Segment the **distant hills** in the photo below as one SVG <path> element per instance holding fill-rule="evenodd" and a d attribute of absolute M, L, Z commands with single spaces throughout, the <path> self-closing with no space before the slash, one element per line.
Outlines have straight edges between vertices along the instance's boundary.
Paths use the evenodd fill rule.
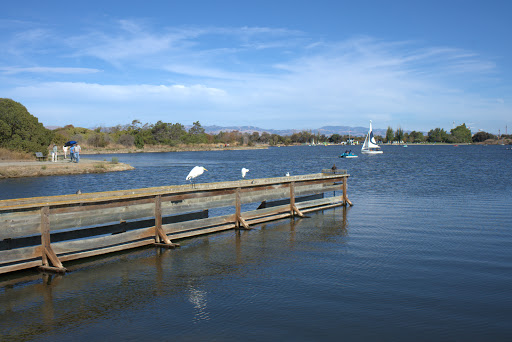
<path fill-rule="evenodd" d="M 277 134 L 283 136 L 291 135 L 298 132 L 305 131 L 309 131 L 313 134 L 322 134 L 326 136 L 330 136 L 333 134 L 359 136 L 365 136 L 368 131 L 368 127 L 331 126 L 325 126 L 315 129 L 285 129 L 281 130 L 269 129 L 265 129 L 253 126 L 227 126 L 223 127 L 214 125 L 212 126 L 203 126 L 206 133 L 212 134 L 216 134 L 220 132 L 238 131 L 242 133 L 251 133 L 256 132 L 260 133 L 266 132 L 270 134 Z M 386 132 L 386 129 L 373 129 L 374 135 L 378 135 L 385 136 Z"/>
<path fill-rule="evenodd" d="M 282 136 L 288 136 L 298 132 L 307 131 L 311 132 L 313 134 L 322 134 L 328 137 L 334 134 L 355 136 L 354 137 L 367 135 L 368 127 L 333 126 L 325 126 L 315 129 L 265 129 L 253 126 L 222 126 L 212 125 L 210 126 L 202 126 L 207 134 L 217 134 L 221 131 L 225 132 L 238 131 L 242 133 L 247 133 L 251 134 L 255 132 L 261 133 L 266 132 L 270 134 L 276 134 Z M 386 129 L 379 129 L 373 128 L 374 135 L 386 136 Z M 59 128 L 59 126 L 46 126 L 46 128 L 53 130 Z M 193 125 L 183 125 L 188 131 Z"/>

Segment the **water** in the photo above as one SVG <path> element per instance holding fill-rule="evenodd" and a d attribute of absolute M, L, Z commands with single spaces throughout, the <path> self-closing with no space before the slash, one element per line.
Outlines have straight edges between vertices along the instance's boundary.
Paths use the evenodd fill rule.
<path fill-rule="evenodd" d="M 37 178 L 0 181 L 0 199 L 73 193 L 79 188 L 84 192 L 147 187 L 185 183 L 185 176 L 194 165 L 201 165 L 209 169 L 196 181 L 210 182 L 240 179 L 241 167 L 250 168 L 249 178 L 315 173 L 334 164 L 349 171 L 348 196 L 355 206 L 311 214 L 308 219 L 282 220 L 258 226 L 250 231 L 230 231 L 181 241 L 182 247 L 176 250 L 143 249 L 64 265 L 72 270 L 63 277 L 44 277 L 34 272 L 0 276 L 0 340 L 72 341 L 101 340 L 253 341 L 270 340 L 295 341 L 411 341 L 506 341 L 512 339 L 512 248 L 512 194 L 512 152 L 500 146 L 383 146 L 384 154 L 347 160 L 336 157 L 344 148 L 304 146 L 247 151 L 230 151 L 88 156 L 92 158 L 110 160 L 113 156 L 136 167 L 133 171 L 104 174 Z"/>

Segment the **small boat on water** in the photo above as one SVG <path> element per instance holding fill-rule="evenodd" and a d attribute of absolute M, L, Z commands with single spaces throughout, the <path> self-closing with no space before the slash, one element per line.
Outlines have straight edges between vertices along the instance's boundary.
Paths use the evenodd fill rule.
<path fill-rule="evenodd" d="M 372 122 L 370 119 L 370 125 L 369 130 L 366 136 L 362 147 L 361 152 L 367 154 L 382 154 L 383 152 L 377 144 L 374 137 L 372 129 Z"/>
<path fill-rule="evenodd" d="M 357 154 L 356 156 L 350 149 L 350 151 L 346 151 L 340 155 L 340 158 L 358 158 Z"/>

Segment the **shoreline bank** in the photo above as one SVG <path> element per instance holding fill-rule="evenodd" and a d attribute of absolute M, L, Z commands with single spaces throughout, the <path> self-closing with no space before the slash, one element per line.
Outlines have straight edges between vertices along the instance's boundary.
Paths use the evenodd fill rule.
<path fill-rule="evenodd" d="M 82 147 L 81 155 L 113 154 L 136 153 L 148 153 L 171 152 L 181 152 L 204 151 L 244 150 L 267 149 L 268 145 L 250 146 L 239 146 L 199 145 L 197 146 L 178 146 L 174 147 L 166 146 L 150 146 L 139 149 L 137 148 L 126 148 L 120 147 L 106 148 Z"/>
<path fill-rule="evenodd" d="M 0 160 L 0 179 L 15 178 L 48 176 L 81 174 L 94 173 L 102 173 L 132 170 L 135 168 L 130 165 L 122 163 L 116 163 L 105 161 L 90 160 L 81 158 L 79 163 L 71 163 L 68 159 L 55 162 L 45 161 L 27 161 L 23 160 L 17 161 L 4 161 Z"/>

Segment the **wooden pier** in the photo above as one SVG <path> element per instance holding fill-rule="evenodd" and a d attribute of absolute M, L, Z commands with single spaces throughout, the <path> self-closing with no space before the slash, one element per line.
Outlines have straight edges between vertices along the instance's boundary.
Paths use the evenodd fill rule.
<path fill-rule="evenodd" d="M 296 176 L 256 179 L 246 179 L 237 181 L 183 185 L 46 197 L 25 198 L 0 201 L 0 274 L 36 267 L 44 271 L 66 273 L 65 262 L 149 245 L 168 248 L 180 246 L 173 242 L 180 239 L 232 229 L 249 229 L 255 225 L 274 220 L 297 216 L 301 217 L 310 212 L 352 204 L 347 197 L 347 180 L 349 176 L 344 170 L 323 170 L 322 173 Z M 222 214 L 211 217 L 210 210 L 217 210 Z M 333 193 L 327 198 L 326 193 Z"/>

